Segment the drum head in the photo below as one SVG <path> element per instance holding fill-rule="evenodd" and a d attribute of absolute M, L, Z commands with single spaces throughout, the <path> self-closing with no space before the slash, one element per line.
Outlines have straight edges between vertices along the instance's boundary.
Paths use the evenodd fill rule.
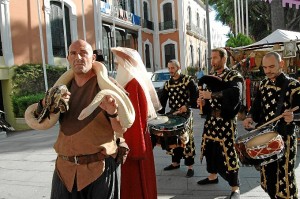
<path fill-rule="evenodd" d="M 261 135 L 259 135 L 257 136 L 252 138 L 247 142 L 246 147 L 248 148 L 264 145 L 274 138 L 276 138 L 278 134 L 279 133 L 273 132 L 272 131 Z"/>
<path fill-rule="evenodd" d="M 156 125 L 168 122 L 169 118 L 166 116 L 157 116 L 157 117 L 149 121 L 148 122 L 149 125 Z"/>
<path fill-rule="evenodd" d="M 156 129 L 160 129 L 169 130 L 176 129 L 181 126 L 183 127 L 184 125 L 187 121 L 187 119 L 183 117 L 175 115 L 170 115 L 169 117 L 167 116 L 160 116 L 150 121 L 149 120 L 149 125 Z"/>

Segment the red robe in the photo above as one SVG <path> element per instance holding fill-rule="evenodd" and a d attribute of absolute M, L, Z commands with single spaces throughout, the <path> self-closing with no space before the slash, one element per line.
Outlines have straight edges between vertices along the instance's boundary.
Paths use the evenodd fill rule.
<path fill-rule="evenodd" d="M 122 165 L 121 170 L 121 199 L 157 199 L 157 193 L 156 180 L 155 167 L 152 146 L 151 142 L 150 135 L 147 128 L 147 103 L 146 98 L 144 92 L 142 88 L 136 79 L 132 79 L 125 87 L 125 90 L 129 93 L 129 97 L 134 107 L 136 116 L 133 125 L 124 133 L 124 137 L 130 149 L 126 162 Z"/>

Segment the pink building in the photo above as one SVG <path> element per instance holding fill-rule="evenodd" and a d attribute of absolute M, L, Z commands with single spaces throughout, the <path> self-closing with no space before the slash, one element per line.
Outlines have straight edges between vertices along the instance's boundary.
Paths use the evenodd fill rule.
<path fill-rule="evenodd" d="M 109 70 L 114 70 L 113 58 L 109 48 L 116 46 L 123 46 L 137 49 L 144 61 L 147 70 L 152 72 L 166 67 L 166 63 L 171 59 L 178 59 L 184 69 L 188 67 L 202 67 L 206 65 L 205 61 L 207 45 L 206 21 L 205 4 L 200 0 L 108 0 L 104 1 L 96 0 L 1 0 L 0 4 L 1 22 L 0 79 L 1 88 L 0 105 L 0 110 L 4 110 L 8 121 L 18 129 L 18 121 L 14 116 L 11 105 L 10 88 L 12 73 L 12 66 L 27 63 L 41 63 L 67 66 L 66 56 L 71 42 L 78 39 L 83 39 L 91 43 L 94 49 L 102 49 L 105 63 Z"/>

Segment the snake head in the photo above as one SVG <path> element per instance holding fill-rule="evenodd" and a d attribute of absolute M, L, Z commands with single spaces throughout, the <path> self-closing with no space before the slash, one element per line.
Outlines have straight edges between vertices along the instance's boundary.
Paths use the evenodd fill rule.
<path fill-rule="evenodd" d="M 68 104 L 62 97 L 64 94 L 68 92 L 68 87 L 67 89 L 66 85 L 60 85 L 52 87 L 46 92 L 45 99 L 45 105 L 39 116 L 38 115 L 37 119 L 40 124 L 45 118 L 49 118 L 50 120 L 50 114 L 52 113 L 56 114 L 60 112 L 62 113 L 67 111 L 69 108 Z"/>

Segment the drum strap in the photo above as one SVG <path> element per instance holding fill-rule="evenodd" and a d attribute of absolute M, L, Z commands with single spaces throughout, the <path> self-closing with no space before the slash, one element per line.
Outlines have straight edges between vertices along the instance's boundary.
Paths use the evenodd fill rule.
<path fill-rule="evenodd" d="M 276 110 L 275 117 L 279 116 L 281 113 L 282 105 L 283 107 L 285 93 L 289 83 L 289 81 L 286 77 L 284 80 L 284 83 L 280 93 L 279 99 Z"/>

